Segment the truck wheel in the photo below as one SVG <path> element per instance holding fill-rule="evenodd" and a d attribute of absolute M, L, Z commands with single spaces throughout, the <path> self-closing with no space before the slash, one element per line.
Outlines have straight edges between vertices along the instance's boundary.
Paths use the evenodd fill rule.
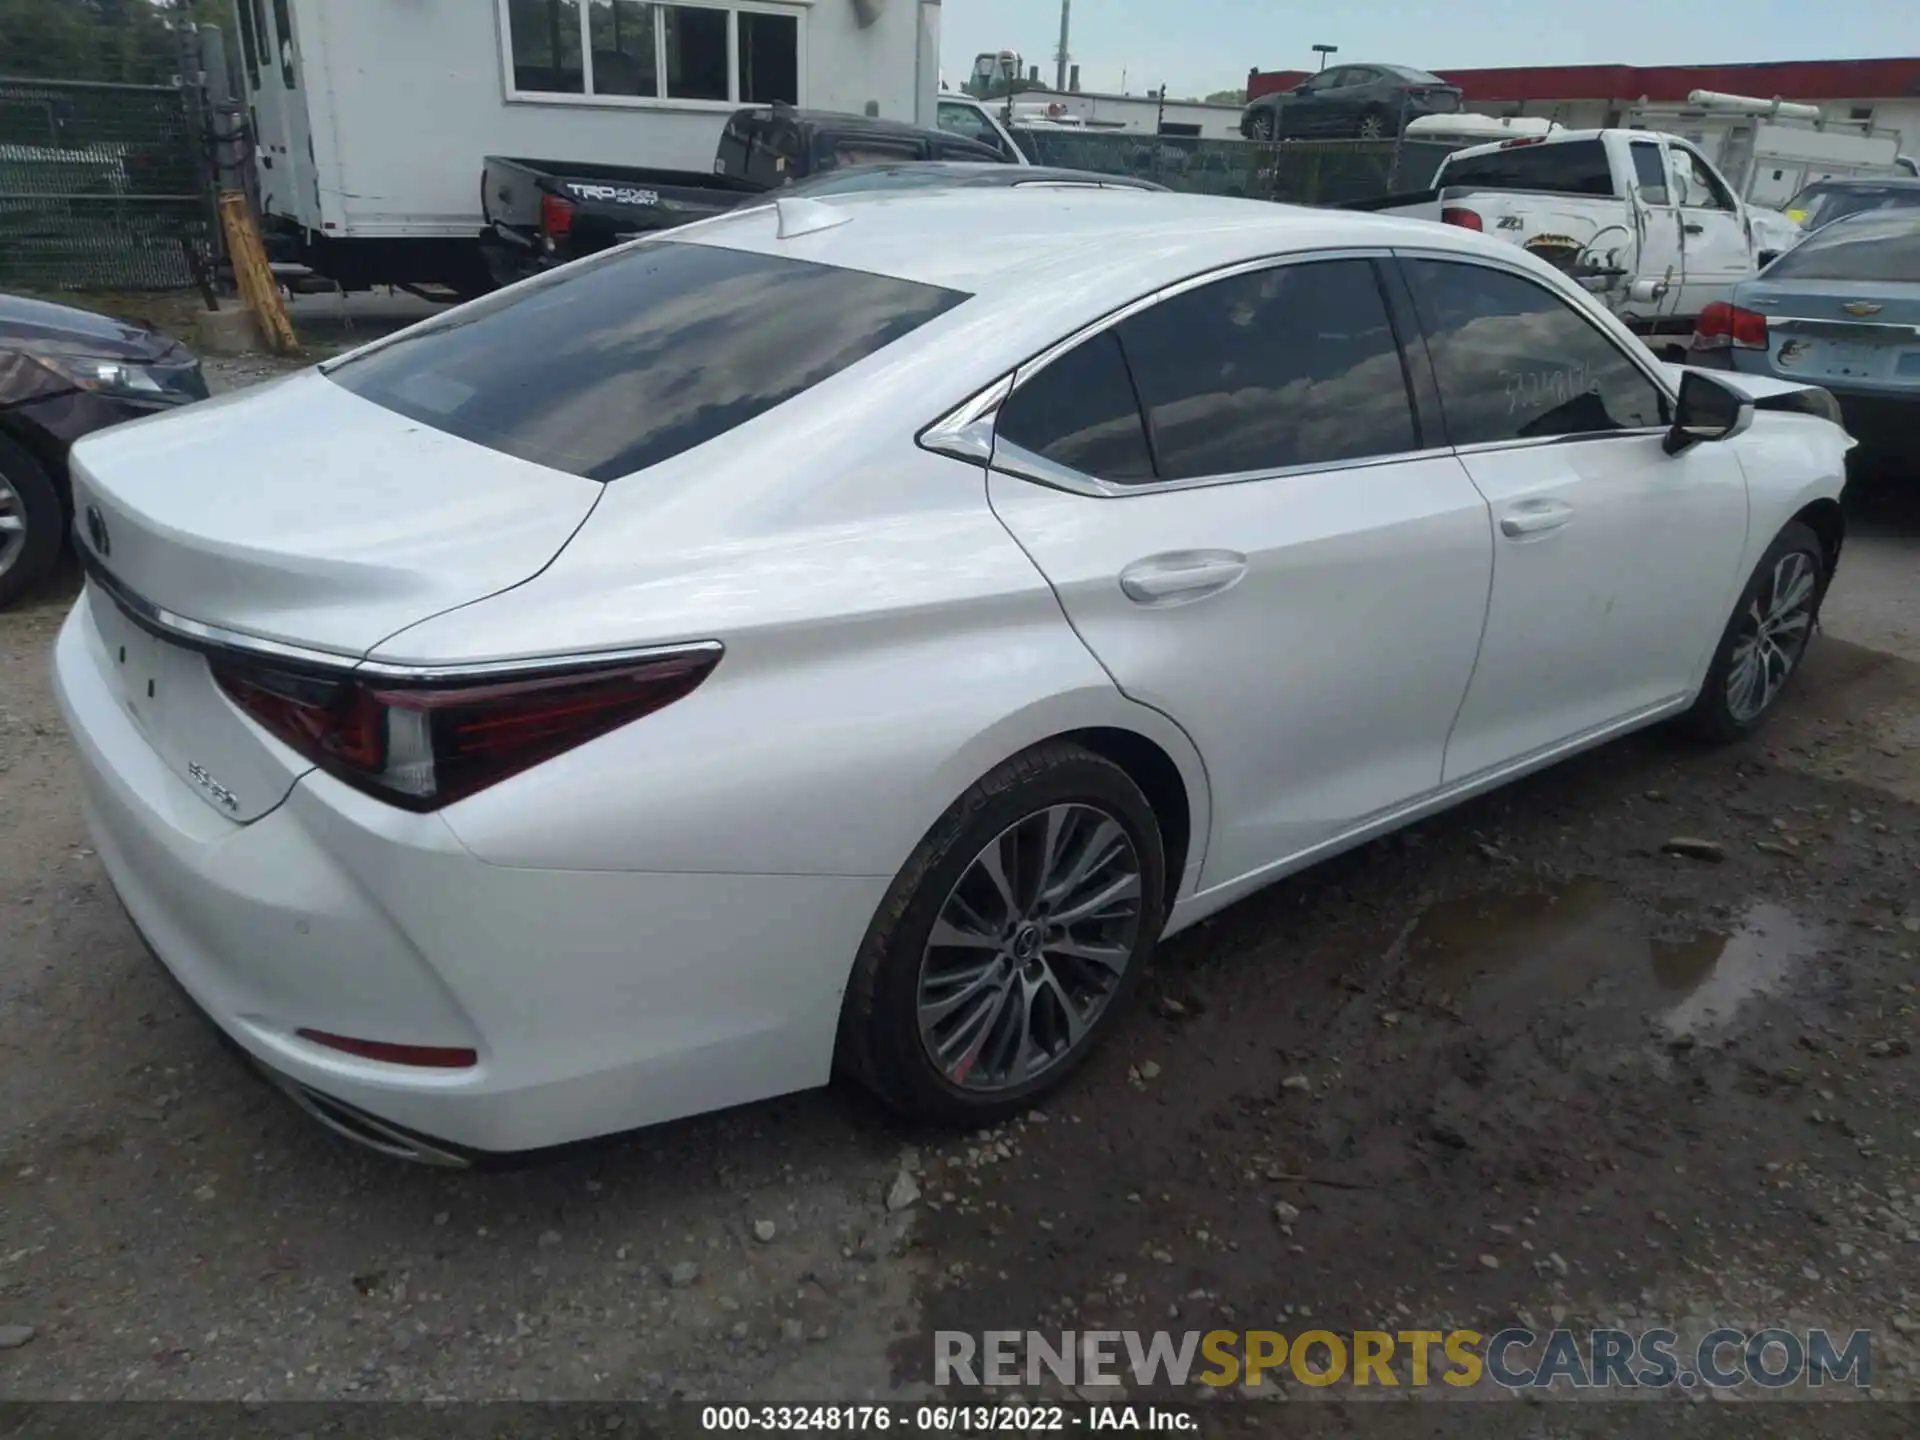
<path fill-rule="evenodd" d="M 59 555 L 65 527 L 64 510 L 51 478 L 31 455 L 14 443 L 0 436 L 0 609 L 12 604 L 51 570 Z"/>

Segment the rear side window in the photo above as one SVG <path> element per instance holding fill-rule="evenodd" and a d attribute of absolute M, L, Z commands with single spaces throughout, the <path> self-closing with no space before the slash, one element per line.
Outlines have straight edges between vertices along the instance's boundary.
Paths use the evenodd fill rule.
<path fill-rule="evenodd" d="M 1493 189 L 1530 191 L 1595 196 L 1611 196 L 1615 189 L 1606 151 L 1600 140 L 1546 144 L 1521 145 L 1488 154 L 1446 161 L 1438 181 L 1442 186 L 1470 185 Z"/>
<path fill-rule="evenodd" d="M 1920 285 L 1920 210 L 1859 215 L 1823 228 L 1775 261 L 1765 273 L 1769 280 L 1828 280 L 1848 282 L 1902 282 Z"/>
<path fill-rule="evenodd" d="M 1506 272 L 1469 264 L 1411 259 L 1405 263 L 1416 294 L 1452 443 L 1464 445 L 1605 433 L 1665 425 L 1668 414 L 1666 396 L 1616 344 L 1564 301 L 1541 286 Z"/>
<path fill-rule="evenodd" d="M 659 463 L 746 423 L 888 346 L 968 298 L 961 292 L 781 257 L 680 243 L 655 243 L 594 257 L 520 289 L 470 304 L 388 346 L 331 367 L 328 377 L 356 395 L 451 435 L 554 469 L 605 482 Z"/>
<path fill-rule="evenodd" d="M 1152 481 L 1155 473 L 1140 409 L 1118 337 L 1107 330 L 1060 357 L 1018 390 L 1000 407 L 995 436 L 1086 475 L 1118 483 Z"/>
<path fill-rule="evenodd" d="M 1118 328 L 1149 422 L 1162 478 L 1171 480 L 1274 470 L 1410 451 L 1417 448 L 1411 403 L 1396 341 L 1371 263 L 1363 259 L 1288 265 L 1224 279 L 1169 299 L 1126 320 Z"/>
<path fill-rule="evenodd" d="M 1665 206 L 1670 203 L 1668 178 L 1660 145 L 1656 142 L 1633 141 L 1630 148 L 1635 174 L 1636 188 L 1644 201 L 1650 205 Z"/>

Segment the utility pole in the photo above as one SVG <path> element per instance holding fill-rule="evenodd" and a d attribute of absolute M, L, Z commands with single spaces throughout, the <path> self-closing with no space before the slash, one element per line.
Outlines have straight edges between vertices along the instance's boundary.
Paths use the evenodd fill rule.
<path fill-rule="evenodd" d="M 1067 86 L 1069 53 L 1070 21 L 1071 0 L 1062 0 L 1060 32 L 1056 60 L 1056 91 L 1064 92 Z"/>

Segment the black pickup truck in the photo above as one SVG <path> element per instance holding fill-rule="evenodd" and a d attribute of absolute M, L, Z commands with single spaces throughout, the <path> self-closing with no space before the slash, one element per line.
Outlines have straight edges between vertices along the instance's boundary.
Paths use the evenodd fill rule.
<path fill-rule="evenodd" d="M 774 190 L 846 166 L 928 160 L 1002 163 L 1000 153 L 960 136 L 867 117 L 775 107 L 744 108 L 731 116 L 719 142 L 712 173 L 494 156 L 486 157 L 482 185 L 484 228 L 479 238 L 494 282 L 502 285 L 641 235 L 715 216 Z"/>

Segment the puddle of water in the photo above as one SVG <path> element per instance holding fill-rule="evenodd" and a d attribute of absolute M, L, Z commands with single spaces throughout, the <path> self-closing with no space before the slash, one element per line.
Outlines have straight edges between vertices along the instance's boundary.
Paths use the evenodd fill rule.
<path fill-rule="evenodd" d="M 1824 931 L 1775 904 L 1760 902 L 1747 909 L 1739 929 L 1729 934 L 1707 933 L 1681 944 L 1653 943 L 1653 972 L 1665 989 L 1683 991 L 1683 997 L 1657 1017 L 1657 1022 L 1670 1036 L 1692 1035 L 1724 1025 L 1744 1002 L 1776 991 L 1796 967 L 1815 956 L 1824 940 Z"/>
<path fill-rule="evenodd" d="M 1431 986 L 1497 1010 L 1542 998 L 1571 997 L 1597 987 L 1638 991 L 1655 1011 L 1655 1022 L 1670 1037 L 1691 1036 L 1727 1023 L 1744 1002 L 1775 990 L 1822 946 L 1825 931 L 1777 905 L 1758 901 L 1745 912 L 1737 929 L 1703 931 L 1686 940 L 1654 939 L 1649 914 L 1599 881 L 1581 880 L 1533 891 L 1493 892 L 1437 903 L 1423 912 L 1407 946 L 1410 974 Z M 1674 916 L 1684 904 L 1656 905 L 1662 915 Z"/>

